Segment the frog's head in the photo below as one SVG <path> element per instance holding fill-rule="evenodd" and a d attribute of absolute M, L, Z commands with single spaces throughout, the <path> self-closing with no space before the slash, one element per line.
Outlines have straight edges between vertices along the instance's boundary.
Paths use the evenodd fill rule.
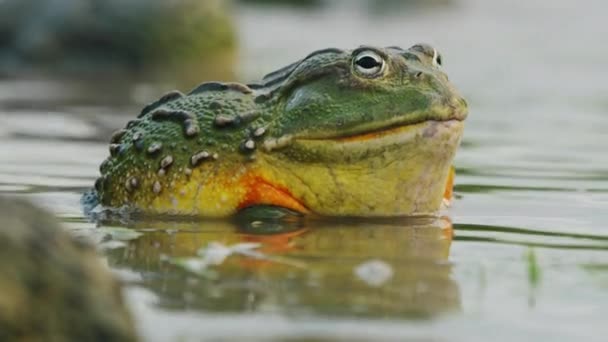
<path fill-rule="evenodd" d="M 358 187 L 396 186 L 404 192 L 412 193 L 400 188 L 414 184 L 427 184 L 432 195 L 430 199 L 406 208 L 373 209 L 379 214 L 410 214 L 414 212 L 428 212 L 440 203 L 439 188 L 444 189 L 449 168 L 462 133 L 462 121 L 467 117 L 467 103 L 449 82 L 442 68 L 442 57 L 435 49 L 425 44 L 417 44 L 406 50 L 396 47 L 380 48 L 365 46 L 352 50 L 325 49 L 311 54 L 302 60 L 269 75 L 264 79 L 266 88 L 270 90 L 269 97 L 276 100 L 274 107 L 275 112 L 264 147 L 275 163 L 289 168 L 296 167 L 310 173 L 314 164 L 330 170 L 336 184 L 347 178 L 360 180 Z M 333 198 L 357 197 L 361 201 L 367 201 L 370 196 L 363 193 L 358 195 L 354 184 L 340 187 L 342 192 Z M 376 204 L 385 206 L 402 197 L 392 194 Z M 393 177 L 391 182 L 379 181 L 380 171 L 387 171 L 383 177 Z M 321 182 L 319 186 L 341 186 Z M 347 169 L 342 178 L 334 176 Z M 435 183 L 441 183 L 439 187 L 430 186 Z M 351 212 L 361 213 L 360 209 Z"/>
<path fill-rule="evenodd" d="M 442 57 L 435 49 L 425 44 L 418 44 L 405 51 L 397 47 L 381 48 L 363 46 L 351 51 L 328 49 L 315 52 L 299 62 L 266 77 L 267 83 L 282 81 L 274 91 L 283 105 L 275 107 L 279 110 L 274 135 L 299 139 L 323 139 L 334 140 L 340 138 L 363 136 L 373 133 L 427 121 L 465 120 L 467 113 L 467 104 L 450 83 L 447 76 L 441 69 Z"/>

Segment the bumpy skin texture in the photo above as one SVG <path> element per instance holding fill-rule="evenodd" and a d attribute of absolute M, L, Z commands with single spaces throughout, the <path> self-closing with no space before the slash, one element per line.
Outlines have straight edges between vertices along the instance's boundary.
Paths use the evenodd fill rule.
<path fill-rule="evenodd" d="M 247 206 L 275 205 L 306 213 L 341 216 L 390 216 L 434 213 L 441 207 L 455 151 L 460 142 L 467 106 L 441 69 L 441 57 L 434 48 L 422 43 L 405 50 L 396 47 L 380 48 L 363 46 L 354 50 L 327 49 L 314 52 L 303 59 L 267 75 L 260 84 L 204 83 L 187 95 L 174 91 L 144 108 L 140 115 L 112 137 L 110 148 L 111 156 L 100 166 L 101 174 L 92 197 L 111 207 L 129 206 L 150 213 L 188 214 L 210 216 L 228 216 Z"/>
<path fill-rule="evenodd" d="M 123 303 L 119 286 L 107 268 L 102 265 L 93 247 L 75 240 L 56 223 L 54 217 L 24 201 L 0 197 L 0 282 L 0 341 L 138 341 L 132 320 Z"/>

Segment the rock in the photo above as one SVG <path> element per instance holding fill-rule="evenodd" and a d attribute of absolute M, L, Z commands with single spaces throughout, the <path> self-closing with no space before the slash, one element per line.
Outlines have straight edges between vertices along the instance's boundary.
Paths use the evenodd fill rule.
<path fill-rule="evenodd" d="M 60 227 L 53 216 L 21 200 L 0 197 L 0 280 L 0 341 L 137 341 L 132 320 L 123 303 L 119 286 L 106 266 L 101 263 L 93 247 L 75 239 Z"/>
<path fill-rule="evenodd" d="M 235 51 L 235 33 L 230 20 L 225 11 L 225 3 L 218 0 L 5 0 L 0 2 L 0 75 L 11 76 L 40 76 L 81 78 L 89 75 L 97 79 L 121 77 L 146 80 L 183 79 L 187 83 L 195 84 L 205 79 L 230 77 Z"/>

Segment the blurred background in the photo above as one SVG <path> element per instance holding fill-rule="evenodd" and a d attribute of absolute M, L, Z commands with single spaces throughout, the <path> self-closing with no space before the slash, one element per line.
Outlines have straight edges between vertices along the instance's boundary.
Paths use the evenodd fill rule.
<path fill-rule="evenodd" d="M 311 338 L 334 340 L 401 340 L 405 338 L 432 340 L 604 340 L 608 329 L 603 322 L 608 314 L 608 66 L 606 1 L 524 0 L 506 1 L 468 0 L 239 0 L 0 0 L 0 193 L 25 197 L 50 210 L 72 231 L 106 240 L 110 234 L 83 219 L 77 198 L 97 177 L 99 163 L 106 157 L 109 134 L 137 115 L 140 107 L 172 89 L 186 91 L 205 80 L 251 81 L 323 47 L 354 48 L 363 44 L 407 47 L 420 42 L 430 43 L 442 53 L 444 69 L 471 105 L 463 142 L 456 158 L 456 201 L 449 214 L 454 227 L 453 241 L 419 263 L 403 263 L 400 257 L 420 254 L 391 249 L 391 255 L 375 255 L 391 235 L 373 240 L 361 259 L 385 258 L 395 271 L 415 268 L 414 275 L 384 292 L 372 286 L 358 295 L 376 298 L 375 314 L 360 321 L 361 302 L 337 301 L 329 311 L 318 303 L 332 303 L 328 296 L 317 301 L 302 301 L 296 315 L 292 299 L 269 296 L 262 306 L 230 306 L 227 294 L 217 294 L 215 306 L 209 306 L 209 290 L 186 293 L 181 286 L 164 297 L 162 284 L 146 282 L 157 269 L 144 268 L 142 259 L 124 257 L 127 251 L 165 241 L 156 235 L 125 243 L 105 254 L 109 264 L 132 281 L 128 296 L 143 335 L 151 340 L 183 338 L 187 340 L 204 335 L 230 341 L 235 325 L 245 327 L 252 340 Z M 394 294 L 406 288 L 413 293 L 430 289 L 422 304 L 413 304 Z M 326 239 L 360 242 L 366 238 L 347 230 Z M 341 263 L 348 269 L 333 284 L 348 293 L 351 263 Z M 387 303 L 404 300 L 415 315 L 398 315 Z M 328 270 L 344 260 L 328 252 L 318 261 Z M 309 295 L 316 290 L 315 284 L 292 288 L 296 294 Z M 424 304 L 440 295 L 450 294 L 437 307 Z M 312 274 L 293 276 L 307 284 Z M 250 300 L 248 293 L 242 294 L 234 300 Z M 201 235 L 200 243 L 216 236 Z M 147 254 L 148 263 L 159 255 Z M 450 265 L 439 272 L 436 265 Z"/>

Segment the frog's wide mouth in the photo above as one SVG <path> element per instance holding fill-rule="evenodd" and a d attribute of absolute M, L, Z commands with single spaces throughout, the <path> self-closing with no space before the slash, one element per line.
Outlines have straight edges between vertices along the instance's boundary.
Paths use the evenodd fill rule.
<path fill-rule="evenodd" d="M 374 122 L 368 122 L 350 127 L 344 127 L 340 130 L 328 131 L 303 132 L 292 136 L 292 140 L 308 140 L 339 141 L 345 142 L 350 141 L 364 141 L 382 137 L 392 134 L 397 134 L 408 129 L 408 127 L 413 127 L 426 122 L 435 122 L 464 121 L 468 115 L 466 106 L 461 108 L 447 107 L 436 107 L 429 111 L 409 113 L 408 115 L 404 115 L 394 116 L 389 120 Z"/>
<path fill-rule="evenodd" d="M 326 131 L 318 130 L 284 135 L 280 137 L 267 139 L 263 145 L 264 150 L 268 152 L 289 147 L 296 150 L 316 150 L 314 154 L 322 153 L 320 151 L 336 150 L 344 152 L 356 150 L 372 150 L 376 147 L 382 148 L 388 145 L 397 145 L 405 143 L 410 143 L 418 136 L 427 141 L 432 141 L 434 137 L 449 135 L 460 135 L 462 130 L 463 122 L 468 115 L 466 106 L 458 109 L 454 108 L 412 113 L 408 115 L 396 116 L 391 119 L 380 122 L 369 122 L 333 131 Z M 439 128 L 442 134 L 436 134 Z"/>
<path fill-rule="evenodd" d="M 462 122 L 464 120 L 456 119 L 451 119 L 447 120 L 428 120 L 416 122 L 404 125 L 395 125 L 374 130 L 357 133 L 324 138 L 298 138 L 299 141 L 306 140 L 317 140 L 339 142 L 345 143 L 352 142 L 361 142 L 387 138 L 391 136 L 397 136 L 401 134 L 410 135 L 414 131 L 419 130 L 423 130 L 421 134 L 427 138 L 434 136 L 436 124 L 443 123 L 447 125 L 451 125 Z"/>
<path fill-rule="evenodd" d="M 389 127 L 380 130 L 368 131 L 364 133 L 319 139 L 320 138 L 288 137 L 265 142 L 264 149 L 269 152 L 276 150 L 275 156 L 291 161 L 297 161 L 305 163 L 318 162 L 322 163 L 335 164 L 345 163 L 350 164 L 360 161 L 367 161 L 376 160 L 382 163 L 402 159 L 410 159 L 417 155 L 425 155 L 431 159 L 451 155 L 458 145 L 462 136 L 464 124 L 463 120 L 455 119 L 447 120 L 428 120 L 413 124 Z"/>

